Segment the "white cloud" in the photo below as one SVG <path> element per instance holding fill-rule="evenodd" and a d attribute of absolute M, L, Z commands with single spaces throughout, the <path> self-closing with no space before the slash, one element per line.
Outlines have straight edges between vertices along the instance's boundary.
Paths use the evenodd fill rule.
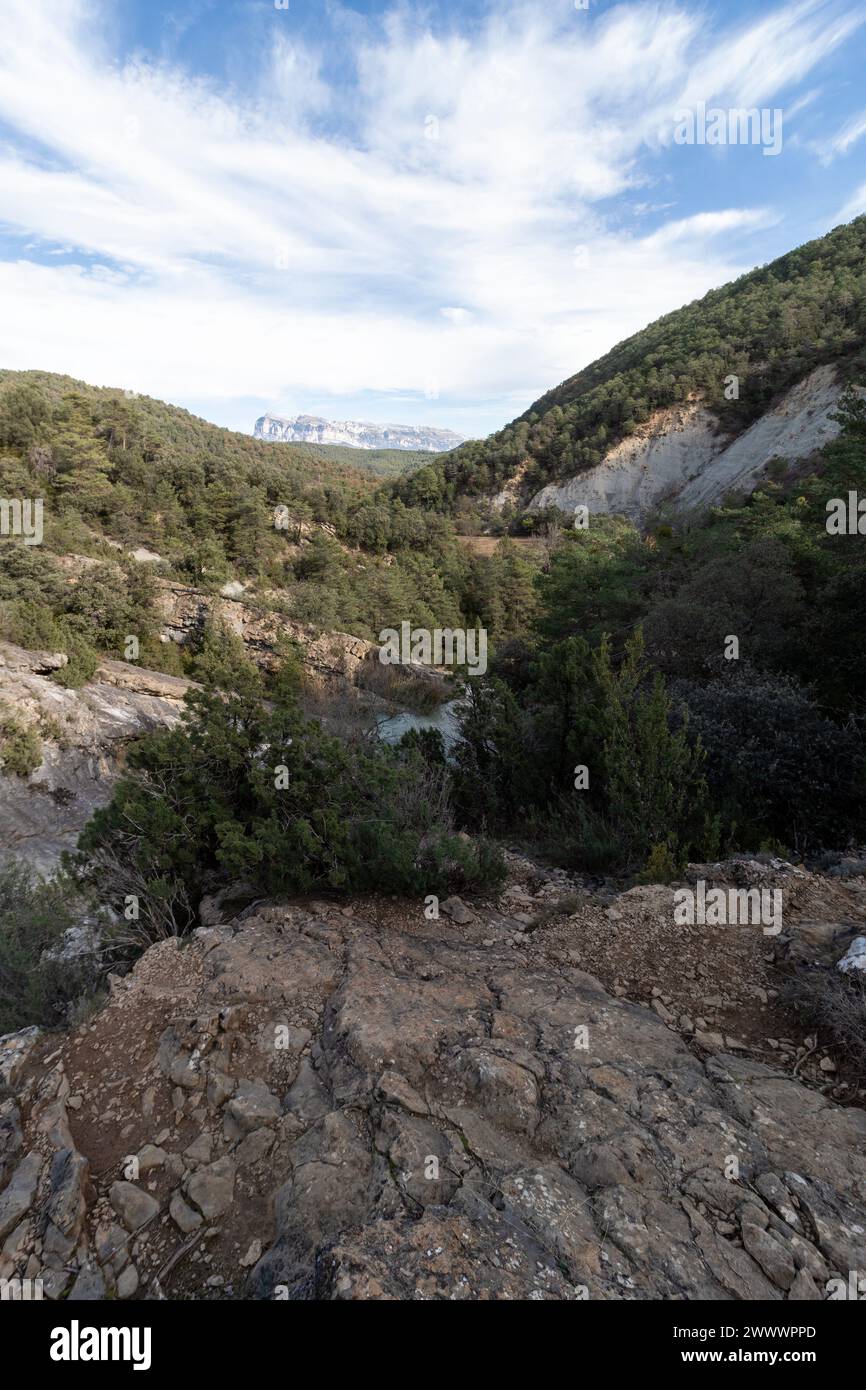
<path fill-rule="evenodd" d="M 764 228 L 775 224 L 781 219 L 769 209 L 729 209 L 719 212 L 694 214 L 690 217 L 668 223 L 658 231 L 646 238 L 646 245 L 661 247 L 689 241 L 693 244 L 739 230 Z"/>
<path fill-rule="evenodd" d="M 853 146 L 866 135 L 866 111 L 862 111 L 850 119 L 828 140 L 816 146 L 823 164 L 830 164 L 838 157 L 846 155 Z"/>
<path fill-rule="evenodd" d="M 859 187 L 840 211 L 836 219 L 839 224 L 866 213 L 866 182 Z"/>
<path fill-rule="evenodd" d="M 685 215 L 666 199 L 672 219 L 648 236 L 612 227 L 606 200 L 652 182 L 641 162 L 677 109 L 699 99 L 744 104 L 773 99 L 852 33 L 858 16 L 824 0 L 795 4 L 726 34 L 709 34 L 699 13 L 644 4 L 621 6 L 591 25 L 569 4 L 498 6 L 482 26 L 433 34 L 424 18 L 405 6 L 379 26 L 351 19 L 358 82 L 345 90 L 329 86 L 321 56 L 280 31 L 263 56 L 260 90 L 239 97 L 172 67 L 114 61 L 103 6 L 70 0 L 60 7 L 5 0 L 4 46 L 0 52 L 0 118 L 15 136 L 0 153 L 5 222 L 32 248 L 0 266 L 0 360 L 7 366 L 38 366 L 181 400 L 267 399 L 367 392 L 423 394 L 437 381 L 441 419 L 450 397 L 501 398 L 504 415 L 653 318 L 745 269 L 741 238 L 773 222 L 771 210 L 739 206 Z"/>

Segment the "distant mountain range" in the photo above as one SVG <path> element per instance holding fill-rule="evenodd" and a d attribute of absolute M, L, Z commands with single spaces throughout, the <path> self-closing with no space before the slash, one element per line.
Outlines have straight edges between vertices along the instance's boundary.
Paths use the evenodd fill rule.
<path fill-rule="evenodd" d="M 283 442 L 341 445 L 368 450 L 391 449 L 437 453 L 449 451 L 464 442 L 464 437 L 450 430 L 427 427 L 387 424 L 382 425 L 356 421 L 335 422 L 308 415 L 299 415 L 289 418 L 268 413 L 257 419 L 254 430 L 255 437 Z"/>

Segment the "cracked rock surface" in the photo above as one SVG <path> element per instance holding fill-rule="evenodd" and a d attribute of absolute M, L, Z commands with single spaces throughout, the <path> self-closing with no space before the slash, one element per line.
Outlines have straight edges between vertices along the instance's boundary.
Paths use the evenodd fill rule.
<path fill-rule="evenodd" d="M 147 951 L 95 1019 L 64 1039 L 31 1039 L 1 1130 L 12 1156 L 0 1196 L 0 1275 L 42 1276 L 52 1297 L 238 1297 L 308 1299 L 824 1299 L 829 1281 L 866 1268 L 866 1116 L 753 1054 L 704 1049 L 649 1007 L 615 996 L 561 953 L 544 952 L 540 930 L 517 949 L 501 912 L 478 908 L 471 923 L 426 920 L 419 904 L 386 926 L 338 905 L 268 905 Z"/>

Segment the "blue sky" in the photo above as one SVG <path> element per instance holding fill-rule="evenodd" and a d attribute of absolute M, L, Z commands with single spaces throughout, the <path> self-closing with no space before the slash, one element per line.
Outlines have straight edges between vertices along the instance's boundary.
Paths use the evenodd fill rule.
<path fill-rule="evenodd" d="M 541 393 L 656 317 L 866 210 L 866 5 L 848 0 L 633 3 L 515 0 L 384 4 L 257 0 L 65 0 L 59 6 L 0 0 L 0 366 L 48 369 L 169 399 L 221 424 L 248 431 L 263 410 L 437 425 L 480 436 L 510 420 Z M 768 155 L 760 143 L 684 144 L 676 136 L 678 122 L 701 105 L 721 113 L 740 108 L 782 112 L 780 152 Z"/>

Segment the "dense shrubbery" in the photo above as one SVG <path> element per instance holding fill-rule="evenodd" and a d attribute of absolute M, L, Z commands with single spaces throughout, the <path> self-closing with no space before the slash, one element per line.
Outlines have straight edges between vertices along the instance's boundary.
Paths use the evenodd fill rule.
<path fill-rule="evenodd" d="M 713 834 L 702 771 L 703 750 L 689 739 L 686 728 L 673 728 L 672 709 L 661 675 L 652 676 L 644 660 L 639 633 L 628 642 L 623 660 L 616 667 L 606 638 L 594 651 L 580 638 L 565 639 L 540 658 L 533 682 L 520 699 L 497 677 L 472 688 L 456 755 L 456 803 L 467 823 L 506 831 L 530 826 L 548 854 L 562 862 L 591 867 L 634 869 L 663 846 L 676 862 L 712 843 Z"/>
<path fill-rule="evenodd" d="M 43 883 L 24 865 L 0 866 L 0 1035 L 36 1023 L 50 1027 L 66 1020 L 70 1006 L 93 988 L 96 980 L 93 964 L 83 960 L 78 967 L 67 961 L 60 963 L 45 955 L 56 948 L 64 931 L 79 924 L 74 894 L 66 881 Z"/>
<path fill-rule="evenodd" d="M 771 483 L 741 506 L 717 509 L 700 524 L 661 526 L 645 537 L 620 518 L 594 518 L 588 531 L 565 531 L 549 548 L 546 565 L 536 575 L 509 541 L 484 567 L 472 566 L 464 593 L 467 607 L 496 614 L 499 647 L 490 678 L 470 680 L 460 743 L 449 771 L 436 736 L 409 738 L 399 753 L 345 745 L 300 716 L 287 675 L 266 688 L 235 638 L 207 625 L 189 645 L 185 666 L 211 693 L 192 696 L 185 728 L 142 741 L 111 807 L 97 816 L 81 843 L 105 901 L 140 897 L 147 936 L 191 924 L 200 895 L 221 878 L 247 878 L 269 893 L 320 887 L 413 892 L 488 880 L 487 852 L 452 835 L 449 798 L 459 827 L 522 839 L 566 865 L 620 872 L 670 873 L 685 860 L 770 843 L 805 852 L 854 840 L 866 833 L 864 798 L 862 643 L 858 625 L 862 562 L 856 537 L 829 537 L 823 524 L 826 499 L 866 480 L 866 412 L 850 397 L 842 409 L 843 433 L 825 452 L 813 477 Z M 90 572 L 82 598 L 21 552 L 0 599 L 19 593 L 14 613 L 32 623 L 31 645 L 45 620 L 74 625 L 85 605 L 101 641 L 110 643 L 136 615 L 141 588 L 110 588 L 98 568 Z M 351 587 L 336 595 L 343 553 L 323 534 L 298 557 L 295 582 L 325 603 L 343 603 Z M 378 589 L 375 569 L 368 598 L 384 625 L 394 625 L 411 611 L 406 591 Z M 429 609 L 457 619 L 444 584 Z M 725 640 L 734 634 L 740 641 L 740 662 L 724 661 Z M 275 769 L 285 766 L 286 787 L 275 789 Z M 574 785 L 579 767 L 587 767 L 588 786 Z"/>
<path fill-rule="evenodd" d="M 528 485 L 587 466 L 655 409 L 700 390 L 739 426 L 814 364 L 833 358 L 855 375 L 864 337 L 866 218 L 658 322 L 558 389 L 505 432 L 417 468 L 411 477 L 378 490 L 337 464 L 221 431 L 167 406 L 37 373 L 0 376 L 0 494 L 46 497 L 46 553 L 13 543 L 0 545 L 0 638 L 70 653 L 61 681 L 81 683 L 103 655 L 122 656 L 125 636 L 139 637 L 142 663 L 182 668 L 208 688 L 192 697 L 183 728 L 143 740 L 111 805 L 93 820 L 81 844 L 105 901 L 139 898 L 145 937 L 189 926 L 202 893 L 226 878 L 250 878 L 266 893 L 332 889 L 425 892 L 494 879 L 495 856 L 453 834 L 451 804 L 457 826 L 529 840 L 563 864 L 666 875 L 685 859 L 772 842 L 807 852 L 865 835 L 863 730 L 866 672 L 861 614 L 866 568 L 862 538 L 826 534 L 827 497 L 866 492 L 866 406 L 850 394 L 840 412 L 844 431 L 807 472 L 779 464 L 749 501 L 642 533 L 621 518 L 593 517 L 586 531 L 560 530 L 553 515 L 535 518 L 532 546 L 505 540 L 491 557 L 472 554 L 456 538 L 478 522 L 474 496 L 492 492 L 521 463 Z M 385 627 L 488 627 L 494 660 L 490 678 L 470 680 L 462 736 L 450 770 L 435 735 L 411 737 L 397 752 L 341 743 L 299 713 L 289 672 L 262 683 L 237 640 L 206 624 L 182 653 L 159 644 L 152 578 L 105 541 L 148 545 L 165 557 L 165 571 L 214 593 L 231 574 L 260 581 L 253 592 L 291 617 L 373 638 Z M 95 560 L 71 582 L 54 558 L 72 549 Z M 737 404 L 718 398 L 729 371 L 750 383 Z M 739 639 L 739 663 L 723 660 L 728 637 Z M 291 527 L 273 525 L 277 505 L 286 506 Z M 588 768 L 588 786 L 574 786 L 580 766 Z M 26 770 L 27 748 L 12 753 Z"/>
<path fill-rule="evenodd" d="M 482 843 L 470 844 L 452 832 L 444 770 L 435 771 L 416 753 L 354 747 L 328 735 L 300 714 L 290 678 L 276 684 L 264 702 L 257 682 L 238 675 L 233 692 L 192 691 L 182 727 L 143 738 L 130 755 L 128 775 L 119 783 L 110 806 L 96 813 L 80 840 L 84 876 L 103 902 L 122 910 L 126 899 L 138 899 L 141 915 L 129 930 L 139 941 L 187 929 L 194 921 L 201 895 L 223 881 L 250 880 L 264 892 L 277 894 L 327 890 L 438 893 L 457 886 L 481 886 L 496 881 L 500 871 L 497 854 Z"/>
<path fill-rule="evenodd" d="M 635 527 L 620 517 L 595 517 L 587 531 L 566 533 L 562 544 L 553 554 L 548 572 L 539 577 L 538 584 L 541 608 L 537 626 L 541 640 L 557 640 L 576 633 L 595 645 L 606 632 L 619 643 L 629 632 L 645 607 L 644 592 L 650 557 Z"/>
<path fill-rule="evenodd" d="M 501 648 L 490 681 L 472 688 L 456 770 L 458 805 L 469 822 L 532 838 L 547 852 L 582 867 L 638 868 L 647 854 L 711 856 L 723 848 L 754 850 L 767 842 L 801 853 L 861 841 L 866 832 L 866 759 L 864 747 L 863 538 L 826 534 L 826 499 L 866 489 L 866 406 L 850 394 L 841 407 L 842 435 L 825 449 L 812 476 L 769 484 L 740 507 L 720 508 L 699 524 L 666 525 L 643 537 L 621 518 L 593 517 L 589 530 L 565 533 L 537 585 L 540 604 L 534 640 Z M 645 627 L 649 665 L 642 665 L 632 632 L 637 623 Z M 573 789 L 571 771 L 580 763 L 590 767 L 589 789 Z M 726 641 L 736 636 L 740 658 L 725 660 Z M 689 769 L 683 738 L 698 761 Z M 667 693 L 656 680 L 659 673 L 671 683 Z"/>
<path fill-rule="evenodd" d="M 0 638 L 29 649 L 67 652 L 70 662 L 54 676 L 60 684 L 79 686 L 93 675 L 100 653 L 123 660 L 127 635 L 138 636 L 142 665 L 163 660 L 153 605 L 153 583 L 147 571 L 132 562 L 94 565 L 84 571 L 73 585 L 69 583 L 49 553 L 15 544 L 0 545 Z"/>
<path fill-rule="evenodd" d="M 709 560 L 671 596 L 656 602 L 644 623 L 648 649 L 658 667 L 671 677 L 703 676 L 713 653 L 722 654 L 728 636 L 737 636 L 740 659 L 771 669 L 787 669 L 797 660 L 806 613 L 803 585 L 796 572 L 793 558 L 781 540 L 764 536 L 744 545 L 734 556 L 729 552 Z"/>
<path fill-rule="evenodd" d="M 0 769 L 4 774 L 25 777 L 37 769 L 42 763 L 42 745 L 38 730 L 31 725 L 23 723 L 5 702 L 0 701 Z"/>
<path fill-rule="evenodd" d="M 690 716 L 691 728 L 701 738 L 707 754 L 707 779 L 728 831 L 738 844 L 757 846 L 766 838 L 802 852 L 845 843 L 857 826 L 863 827 L 866 807 L 866 760 L 862 740 L 854 727 L 843 728 L 826 718 L 791 677 L 763 675 L 745 667 L 725 672 L 719 679 L 706 683 L 680 682 L 673 689 Z"/>
<path fill-rule="evenodd" d="M 173 652 L 153 639 L 153 593 L 145 593 L 146 568 L 125 562 L 117 548 L 149 547 L 164 559 L 162 572 L 214 593 L 231 576 L 259 581 L 289 616 L 324 630 L 339 628 L 368 638 L 405 619 L 422 626 L 467 625 L 480 616 L 478 574 L 489 562 L 475 560 L 458 544 L 451 520 L 375 493 L 374 480 L 315 448 L 274 445 L 217 428 L 177 408 L 39 372 L 0 373 L 0 497 L 44 498 L 45 550 L 112 560 L 71 587 L 46 558 L 19 561 L 31 607 L 19 612 L 19 595 L 11 594 L 0 617 L 0 635 L 20 642 L 39 632 L 47 644 L 73 653 L 84 642 L 95 652 L 117 655 L 118 631 L 139 636 L 143 662 L 162 667 Z M 117 589 L 134 611 L 134 622 L 114 609 L 100 617 L 105 598 L 97 593 L 94 621 L 89 621 L 91 592 L 100 586 Z M 33 552 L 17 543 L 0 551 Z"/>

